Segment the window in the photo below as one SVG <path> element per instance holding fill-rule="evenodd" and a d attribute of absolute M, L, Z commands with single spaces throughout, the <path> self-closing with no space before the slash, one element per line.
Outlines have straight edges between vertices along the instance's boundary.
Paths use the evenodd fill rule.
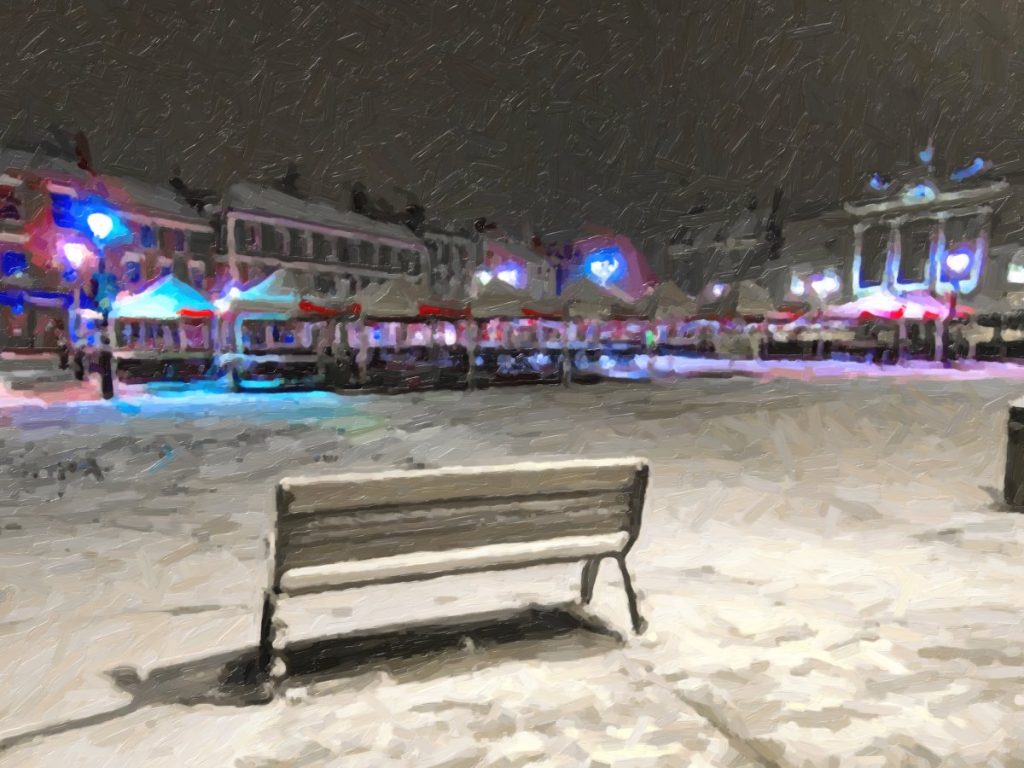
<path fill-rule="evenodd" d="M 862 244 L 860 272 L 859 279 L 860 285 L 864 287 L 881 285 L 884 281 L 887 256 L 888 256 L 890 231 L 888 226 L 876 226 L 864 232 Z"/>
<path fill-rule="evenodd" d="M 0 220 L 22 220 L 21 206 L 21 202 L 14 187 L 0 187 Z"/>
<path fill-rule="evenodd" d="M 293 259 L 307 259 L 306 239 L 304 231 L 297 229 L 288 229 L 289 245 L 288 254 Z"/>
<path fill-rule="evenodd" d="M 363 266 L 369 267 L 374 265 L 375 255 L 375 248 L 373 244 L 364 241 L 359 243 L 359 264 Z"/>
<path fill-rule="evenodd" d="M 1015 256 L 1015 263 L 1008 264 L 1007 282 L 1014 284 L 1024 284 L 1024 263 L 1016 263 L 1019 256 Z M 1024 258 L 1020 260 L 1024 262 Z"/>
<path fill-rule="evenodd" d="M 262 224 L 260 229 L 261 231 L 261 244 L 259 249 L 262 253 L 270 255 L 283 255 L 283 240 L 279 232 L 273 225 L 267 224 Z"/>
<path fill-rule="evenodd" d="M 395 267 L 395 251 L 389 246 L 380 246 L 377 255 L 376 266 L 386 269 L 390 271 Z"/>
<path fill-rule="evenodd" d="M 322 234 L 316 233 L 312 233 L 313 259 L 317 261 L 326 263 L 331 259 L 333 242 Z"/>
<path fill-rule="evenodd" d="M 51 208 L 54 224 L 61 227 L 73 228 L 75 224 L 73 212 L 74 199 L 70 195 L 54 193 L 51 196 Z"/>
<path fill-rule="evenodd" d="M 140 282 L 142 279 L 142 272 L 139 258 L 130 258 L 126 257 L 122 262 L 122 271 L 124 282 L 131 284 Z"/>
<path fill-rule="evenodd" d="M 154 248 L 156 245 L 156 237 L 153 226 L 143 225 L 140 229 L 140 245 L 144 248 Z"/>
<path fill-rule="evenodd" d="M 0 270 L 5 277 L 9 277 L 19 275 L 27 270 L 27 258 L 25 253 L 18 251 L 5 251 L 0 258 Z"/>
<path fill-rule="evenodd" d="M 201 256 L 208 256 L 212 252 L 214 244 L 214 236 L 212 232 L 200 232 L 194 231 L 189 233 L 188 237 L 189 243 L 188 251 L 193 254 Z"/>
<path fill-rule="evenodd" d="M 177 253 L 184 253 L 186 249 L 186 237 L 184 231 L 175 229 L 173 232 L 173 250 Z"/>
<path fill-rule="evenodd" d="M 933 226 L 927 222 L 918 222 L 910 225 L 908 230 L 902 236 L 898 278 L 901 283 L 918 283 L 925 282 L 928 278 L 933 240 Z"/>
<path fill-rule="evenodd" d="M 206 277 L 206 266 L 203 261 L 195 260 L 191 260 L 188 264 L 188 271 L 189 281 L 192 286 L 198 289 L 202 289 L 205 285 Z"/>
<path fill-rule="evenodd" d="M 360 245 L 358 241 L 343 239 L 339 239 L 338 244 L 338 252 L 343 263 L 353 266 L 360 264 Z"/>
<path fill-rule="evenodd" d="M 401 267 L 403 272 L 408 275 L 413 276 L 419 275 L 421 271 L 420 254 L 414 251 L 407 250 L 401 252 L 402 262 Z M 446 264 L 444 269 L 447 269 Z"/>
<path fill-rule="evenodd" d="M 157 262 L 158 275 L 161 277 L 172 274 L 173 266 L 173 261 L 168 258 L 160 258 Z"/>

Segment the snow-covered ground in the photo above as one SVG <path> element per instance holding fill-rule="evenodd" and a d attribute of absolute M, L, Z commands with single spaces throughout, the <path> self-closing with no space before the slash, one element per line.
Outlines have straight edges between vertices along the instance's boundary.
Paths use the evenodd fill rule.
<path fill-rule="evenodd" d="M 401 397 L 201 394 L 44 404 L 11 396 L 0 410 L 0 681 L 0 764 L 90 766 L 345 766 L 1014 765 L 1024 761 L 1024 519 L 1000 506 L 1007 404 L 1023 385 L 988 371 L 869 378 L 784 376 L 431 393 Z M 299 612 L 296 637 L 319 638 L 407 621 L 499 611 L 499 618 L 450 631 L 310 646 L 284 700 L 251 705 L 230 672 L 251 653 L 265 568 L 263 539 L 271 523 L 271 489 L 280 476 L 358 469 L 625 454 L 647 455 L 654 471 L 643 533 L 631 561 L 650 628 L 642 637 L 630 635 L 622 590 L 610 567 L 603 569 L 590 623 L 526 605 L 569 601 L 579 585 L 578 567 L 461 577 L 410 588 L 382 587 L 337 595 Z"/>

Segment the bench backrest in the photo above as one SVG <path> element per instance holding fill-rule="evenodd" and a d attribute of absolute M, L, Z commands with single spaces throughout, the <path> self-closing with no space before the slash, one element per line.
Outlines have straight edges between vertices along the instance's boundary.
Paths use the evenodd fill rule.
<path fill-rule="evenodd" d="M 623 551 L 627 551 L 638 536 L 648 472 L 645 459 L 628 459 L 555 462 L 526 462 L 501 466 L 467 467 L 284 479 L 278 484 L 274 587 L 287 570 L 424 552 L 443 552 L 497 544 L 543 541 L 561 538 L 625 533 Z"/>

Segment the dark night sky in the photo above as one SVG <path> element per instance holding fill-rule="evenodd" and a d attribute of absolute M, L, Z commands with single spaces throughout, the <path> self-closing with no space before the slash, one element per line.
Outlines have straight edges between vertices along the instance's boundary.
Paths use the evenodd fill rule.
<path fill-rule="evenodd" d="M 234 174 L 267 180 L 281 176 L 287 158 L 298 158 L 309 192 L 346 199 L 350 181 L 362 177 L 373 189 L 410 188 L 439 219 L 464 221 L 483 214 L 516 229 L 526 217 L 545 232 L 593 221 L 654 242 L 672 231 L 677 217 L 706 195 L 714 205 L 730 203 L 752 186 L 765 199 L 780 181 L 795 205 L 856 195 L 868 171 L 905 161 L 935 133 L 940 168 L 966 162 L 979 152 L 1005 167 L 1018 159 L 1024 135 L 1020 96 L 1024 57 L 1017 44 L 1023 11 L 1015 0 L 976 2 L 864 0 L 830 3 L 793 0 L 572 0 L 496 3 L 483 0 L 294 4 L 277 0 L 202 3 L 177 0 L 66 2 L 7 0 L 0 6 L 0 41 L 5 73 L 0 95 L 5 140 L 39 138 L 51 121 L 88 132 L 100 168 L 165 179 L 174 162 L 198 185 L 221 186 Z"/>

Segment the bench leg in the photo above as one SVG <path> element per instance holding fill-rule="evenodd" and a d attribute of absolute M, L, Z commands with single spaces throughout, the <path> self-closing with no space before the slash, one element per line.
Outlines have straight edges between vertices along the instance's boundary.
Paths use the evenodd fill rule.
<path fill-rule="evenodd" d="M 273 591 L 266 591 L 264 599 L 263 613 L 261 619 L 261 634 L 258 652 L 257 668 L 260 681 L 265 684 L 269 682 L 271 695 L 277 691 L 287 674 L 287 668 L 283 653 L 285 645 L 285 625 L 276 614 L 277 596 Z"/>
<path fill-rule="evenodd" d="M 647 623 L 640 614 L 637 595 L 633 587 L 631 578 L 627 568 L 624 556 L 618 556 L 616 559 L 619 565 L 625 588 L 633 629 L 638 634 L 643 633 L 646 628 Z"/>
<path fill-rule="evenodd" d="M 582 573 L 581 600 L 582 604 L 589 604 L 592 598 L 599 567 L 601 562 L 600 558 L 591 558 L 585 562 Z"/>

